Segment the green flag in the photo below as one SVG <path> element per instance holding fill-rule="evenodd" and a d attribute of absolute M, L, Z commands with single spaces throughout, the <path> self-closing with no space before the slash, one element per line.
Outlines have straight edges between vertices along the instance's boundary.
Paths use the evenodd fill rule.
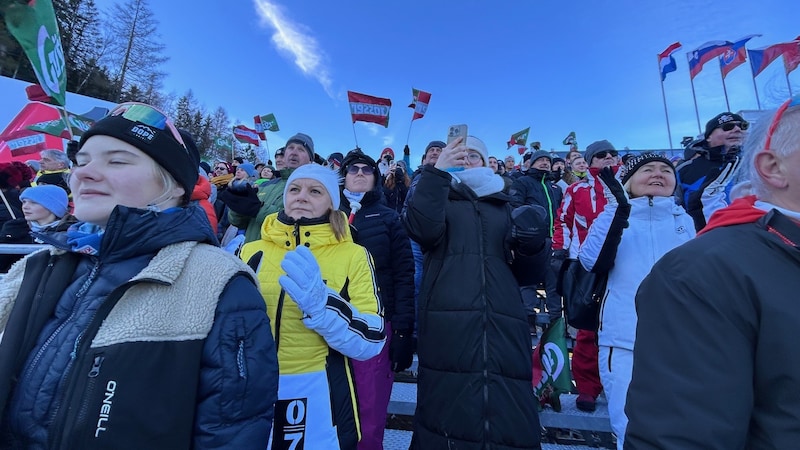
<path fill-rule="evenodd" d="M 540 402 L 540 406 L 550 402 L 554 410 L 560 411 L 561 407 L 558 397 L 561 393 L 571 392 L 572 386 L 569 357 L 566 344 L 566 335 L 565 320 L 561 317 L 552 323 L 543 334 L 533 354 L 533 377 L 534 393 Z"/>
<path fill-rule="evenodd" d="M 270 113 L 261 117 L 262 125 L 263 129 L 274 132 L 280 131 L 274 114 Z"/>
<path fill-rule="evenodd" d="M 57 119 L 36 123 L 25 127 L 30 130 L 54 136 L 60 137 L 64 139 L 70 139 L 71 137 L 67 129 L 65 121 L 61 119 Z"/>
<path fill-rule="evenodd" d="M 576 137 L 576 133 L 572 130 L 567 137 L 563 140 L 563 145 L 568 145 L 570 146 L 570 150 L 577 150 L 578 146 L 577 138 Z"/>
<path fill-rule="evenodd" d="M 29 0 L 27 4 L 19 3 L 11 3 L 6 7 L 4 12 L 6 24 L 10 32 L 21 45 L 30 61 L 42 88 L 53 101 L 61 106 L 65 105 L 66 83 L 66 74 L 65 61 L 58 28 L 53 7 L 51 0 Z"/>
<path fill-rule="evenodd" d="M 510 139 L 507 143 L 507 149 L 515 145 L 525 146 L 527 141 L 530 130 L 530 127 L 513 134 Z"/>
<path fill-rule="evenodd" d="M 231 151 L 232 149 L 231 143 L 229 138 L 221 137 L 217 137 L 215 140 L 215 144 L 217 147 L 219 149 L 227 151 Z"/>

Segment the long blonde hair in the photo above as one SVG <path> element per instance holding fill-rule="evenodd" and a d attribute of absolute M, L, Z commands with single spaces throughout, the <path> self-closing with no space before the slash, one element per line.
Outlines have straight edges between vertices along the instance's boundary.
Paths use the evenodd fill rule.
<path fill-rule="evenodd" d="M 344 212 L 336 210 L 331 209 L 329 212 L 329 221 L 332 229 L 337 240 L 341 242 L 346 236 L 349 227 L 349 223 L 346 216 Z"/>

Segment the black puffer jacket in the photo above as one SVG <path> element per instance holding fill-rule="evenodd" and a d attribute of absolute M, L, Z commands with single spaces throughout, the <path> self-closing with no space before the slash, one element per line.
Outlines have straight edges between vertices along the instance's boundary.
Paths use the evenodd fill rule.
<path fill-rule="evenodd" d="M 415 321 L 414 301 L 414 264 L 409 239 L 395 211 L 383 204 L 381 186 L 377 185 L 377 189 L 366 193 L 360 202 L 361 208 L 354 216 L 352 224 L 356 231 L 354 237 L 355 242 L 367 249 L 373 257 L 381 298 L 385 311 L 385 319 L 391 322 L 395 330 L 411 330 Z M 350 216 L 351 211 L 349 201 L 343 196 L 339 208 Z"/>
<path fill-rule="evenodd" d="M 524 205 L 538 205 L 543 207 L 547 211 L 550 228 L 550 236 L 552 236 L 552 230 L 557 211 L 561 204 L 563 194 L 560 188 L 552 182 L 549 176 L 550 172 L 532 168 L 527 171 L 525 175 L 514 180 L 509 192 L 512 206 L 517 207 Z"/>
<path fill-rule="evenodd" d="M 703 205 L 701 199 L 704 189 L 719 176 L 724 167 L 738 154 L 738 149 L 733 149 L 724 154 L 724 146 L 709 147 L 706 140 L 691 148 L 702 155 L 683 163 L 676 168 L 677 183 L 675 195 L 679 203 L 694 220 L 696 231 L 700 231 L 707 224 L 703 211 Z M 729 192 L 730 186 L 725 191 Z"/>
<path fill-rule="evenodd" d="M 454 448 L 465 449 L 531 449 L 540 447 L 540 427 L 531 381 L 531 345 L 528 327 L 517 283 L 509 266 L 511 252 L 508 243 L 511 221 L 507 195 L 499 193 L 478 198 L 472 190 L 460 183 L 451 185 L 451 175 L 427 165 L 422 171 L 414 195 L 407 200 L 408 206 L 402 219 L 410 236 L 421 245 L 425 254 L 422 286 L 418 300 L 419 370 L 417 407 L 414 432 L 415 448 L 424 449 Z"/>

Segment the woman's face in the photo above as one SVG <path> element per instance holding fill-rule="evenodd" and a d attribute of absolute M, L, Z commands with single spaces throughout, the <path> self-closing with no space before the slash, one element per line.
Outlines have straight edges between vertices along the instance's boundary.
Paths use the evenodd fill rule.
<path fill-rule="evenodd" d="M 306 178 L 294 179 L 289 185 L 286 192 L 285 201 L 285 213 L 290 217 L 297 220 L 303 217 L 311 219 L 321 217 L 332 209 L 332 202 L 331 198 L 323 184 L 314 179 Z"/>
<path fill-rule="evenodd" d="M 46 225 L 57 220 L 56 216 L 51 212 L 40 204 L 27 198 L 22 200 L 22 211 L 25 219 L 29 222 L 35 222 L 41 225 Z"/>
<path fill-rule="evenodd" d="M 229 174 L 229 172 L 227 166 L 223 164 L 219 163 L 217 163 L 214 168 L 213 172 L 213 176 L 219 176 Z"/>
<path fill-rule="evenodd" d="M 644 196 L 656 196 L 667 197 L 672 195 L 675 189 L 676 182 L 674 170 L 667 164 L 663 162 L 655 161 L 641 166 L 631 177 L 629 181 L 630 185 L 629 190 L 632 198 Z"/>
<path fill-rule="evenodd" d="M 244 180 L 248 178 L 248 175 L 246 171 L 240 167 L 236 167 L 234 178 L 238 180 Z"/>
<path fill-rule="evenodd" d="M 113 137 L 102 135 L 95 135 L 88 139 L 76 156 L 77 164 L 72 171 L 70 186 L 74 201 L 74 215 L 80 220 L 101 226 L 105 225 L 114 208 L 118 205 L 136 208 L 144 208 L 158 200 L 161 210 L 180 205 L 181 197 L 184 193 L 182 188 L 177 187 L 167 196 L 162 197 L 165 193 L 165 186 L 157 164 L 153 159 L 132 145 Z"/>
<path fill-rule="evenodd" d="M 366 164 L 360 163 L 356 163 L 349 166 L 345 178 L 345 188 L 352 192 L 367 192 L 373 189 L 375 182 L 375 176 L 373 168 Z"/>
<path fill-rule="evenodd" d="M 483 158 L 479 152 L 472 150 L 468 150 L 467 156 L 465 160 L 466 163 L 464 168 L 468 169 L 482 167 L 486 166 L 485 165 Z"/>
<path fill-rule="evenodd" d="M 272 169 L 268 167 L 263 167 L 260 174 L 261 178 L 267 179 L 271 179 L 273 175 Z"/>
<path fill-rule="evenodd" d="M 588 169 L 588 165 L 585 160 L 582 156 L 578 156 L 572 160 L 571 166 L 573 170 L 573 171 L 580 172 L 586 172 Z"/>

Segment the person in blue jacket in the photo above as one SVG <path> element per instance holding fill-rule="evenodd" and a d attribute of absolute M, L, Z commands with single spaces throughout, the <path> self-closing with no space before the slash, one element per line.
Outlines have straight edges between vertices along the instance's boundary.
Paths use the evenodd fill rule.
<path fill-rule="evenodd" d="M 253 272 L 234 256 L 220 250 L 204 211 L 188 200 L 198 176 L 199 155 L 190 152 L 167 117 L 147 104 L 122 104 L 83 134 L 70 182 L 78 222 L 62 233 L 35 236 L 51 246 L 27 256 L 11 268 L 0 286 L 0 448 L 53 449 L 107 449 L 111 448 L 164 449 L 217 448 L 266 449 L 277 393 L 277 357 L 269 321 Z"/>

